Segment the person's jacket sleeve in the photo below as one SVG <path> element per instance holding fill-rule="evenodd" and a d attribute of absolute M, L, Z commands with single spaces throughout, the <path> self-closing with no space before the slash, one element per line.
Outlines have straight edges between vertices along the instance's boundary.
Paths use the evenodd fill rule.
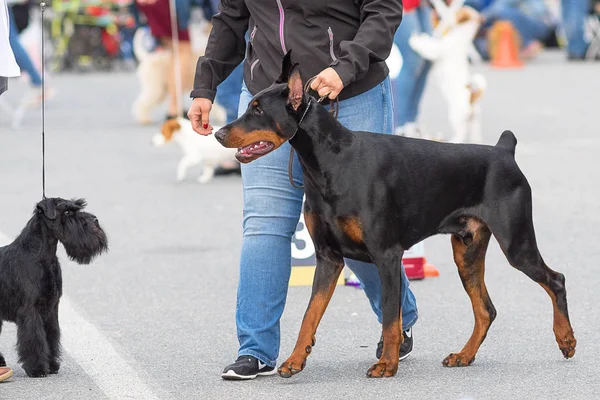
<path fill-rule="evenodd" d="M 206 98 L 213 101 L 216 95 L 216 88 L 244 59 L 246 47 L 245 36 L 248 26 L 250 15 L 244 0 L 222 0 L 221 9 L 212 19 L 212 30 L 206 48 L 205 55 L 199 58 L 196 69 L 194 88 L 191 93 L 191 98 Z"/>
<path fill-rule="evenodd" d="M 337 72 L 345 86 L 363 77 L 369 69 L 369 64 L 386 60 L 391 51 L 394 35 L 402 19 L 402 0 L 365 0 L 359 1 L 361 25 L 353 41 L 341 41 L 339 59 L 330 66 Z"/>

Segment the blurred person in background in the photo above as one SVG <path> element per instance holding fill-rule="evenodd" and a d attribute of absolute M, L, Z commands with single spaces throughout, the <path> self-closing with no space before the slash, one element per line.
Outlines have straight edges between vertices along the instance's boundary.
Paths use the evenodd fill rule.
<path fill-rule="evenodd" d="M 26 5 L 27 0 L 8 0 L 9 32 L 10 47 L 11 47 L 15 59 L 20 69 L 28 74 L 32 88 L 32 93 L 31 98 L 27 100 L 31 105 L 35 105 L 41 103 L 42 91 L 42 79 L 41 74 L 28 53 L 22 44 L 20 38 L 20 34 L 14 14 L 12 10 L 12 6 L 17 5 Z M 53 89 L 46 87 L 45 95 L 47 100 L 55 96 L 55 92 Z"/>
<path fill-rule="evenodd" d="M 188 117 L 182 108 L 178 109 L 182 103 L 182 93 L 177 91 L 176 79 L 174 49 L 170 9 L 169 0 L 136 0 L 136 5 L 140 12 L 144 14 L 152 35 L 156 38 L 160 45 L 170 50 L 172 55 L 169 70 L 168 85 L 169 97 L 167 114 L 166 119 L 176 118 L 181 116 Z M 178 49 L 181 83 L 181 91 L 185 87 L 191 87 L 193 82 L 194 72 L 191 67 L 192 65 L 192 50 L 188 28 L 190 14 L 191 0 L 176 0 Z"/>
<path fill-rule="evenodd" d="M 415 33 L 432 33 L 432 20 L 431 8 L 427 0 L 403 0 L 403 19 L 394 37 L 394 42 L 402 56 L 402 65 L 399 75 L 392 81 L 394 109 L 395 134 L 410 137 L 423 137 L 424 134 L 417 124 L 421 99 L 424 92 L 428 74 L 431 68 L 431 62 L 424 59 L 412 49 L 408 42 L 410 36 Z"/>

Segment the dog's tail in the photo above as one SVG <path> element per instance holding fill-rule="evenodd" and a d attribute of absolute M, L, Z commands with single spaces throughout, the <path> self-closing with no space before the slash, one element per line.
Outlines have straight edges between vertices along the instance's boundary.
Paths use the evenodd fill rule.
<path fill-rule="evenodd" d="M 151 38 L 149 28 L 141 27 L 136 30 L 132 41 L 132 45 L 134 54 L 137 60 L 140 61 L 147 59 L 150 52 L 148 49 L 148 42 Z"/>
<path fill-rule="evenodd" d="M 505 130 L 501 135 L 495 147 L 503 149 L 510 152 L 514 158 L 517 140 L 513 132 L 509 130 Z"/>

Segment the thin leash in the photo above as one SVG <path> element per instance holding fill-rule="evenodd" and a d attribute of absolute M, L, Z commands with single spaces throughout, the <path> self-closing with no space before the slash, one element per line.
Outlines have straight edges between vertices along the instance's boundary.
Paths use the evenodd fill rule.
<path fill-rule="evenodd" d="M 42 92 L 42 127 L 41 131 L 42 147 L 42 199 L 46 199 L 46 191 L 45 168 L 45 55 L 44 16 L 44 12 L 46 8 L 46 2 L 40 2 L 41 16 L 41 22 L 40 26 L 41 30 L 41 70 Z"/>
<path fill-rule="evenodd" d="M 290 154 L 288 166 L 288 177 L 291 185 L 295 188 L 299 189 L 303 189 L 305 185 L 298 185 L 293 181 L 292 172 L 293 168 L 294 152 L 294 148 L 290 144 Z M 339 114 L 339 98 L 337 97 L 332 101 L 330 103 L 330 108 L 329 113 L 337 119 Z M 298 131 L 312 103 L 313 98 L 311 95 L 307 106 L 298 124 L 296 131 L 288 141 L 294 137 Z M 310 84 L 316 79 L 316 76 L 311 77 L 313 78 L 308 79 L 304 86 L 304 92 L 308 93 L 310 88 Z M 327 98 L 327 95 L 320 97 L 317 101 L 317 103 L 320 103 Z"/>

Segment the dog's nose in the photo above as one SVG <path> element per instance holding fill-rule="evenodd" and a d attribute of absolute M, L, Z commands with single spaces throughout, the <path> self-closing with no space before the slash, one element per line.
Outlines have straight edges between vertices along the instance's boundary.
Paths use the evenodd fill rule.
<path fill-rule="evenodd" d="M 225 137 L 225 131 L 224 133 L 223 129 L 219 129 L 215 134 L 214 133 L 215 137 L 219 143 L 223 143 L 223 141 Z"/>

